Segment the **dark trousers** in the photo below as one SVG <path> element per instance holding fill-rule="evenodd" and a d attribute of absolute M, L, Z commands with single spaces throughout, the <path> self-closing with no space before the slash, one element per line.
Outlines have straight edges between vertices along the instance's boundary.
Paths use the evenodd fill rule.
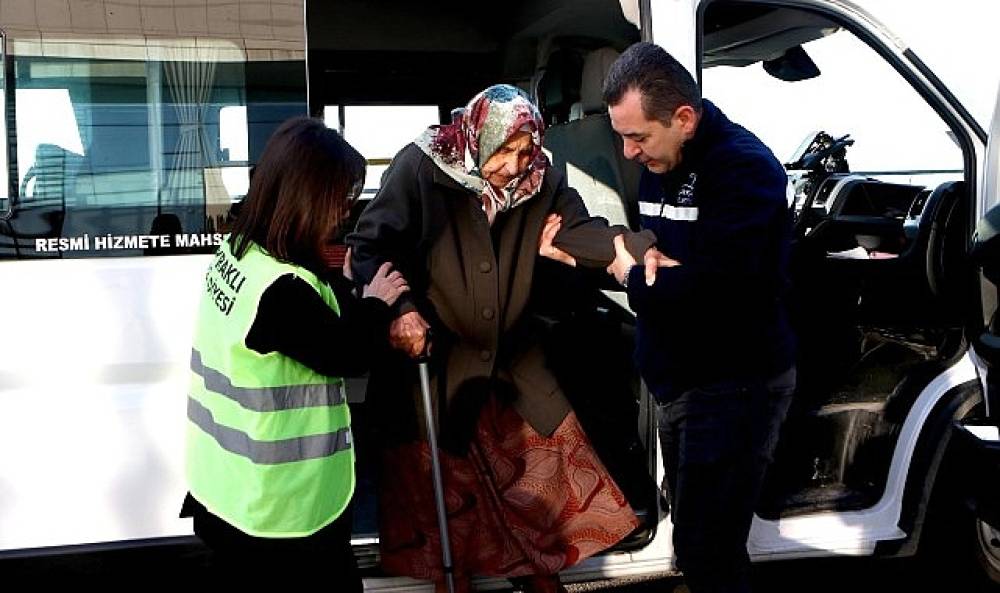
<path fill-rule="evenodd" d="M 247 584 L 257 587 L 273 582 L 291 583 L 304 576 L 319 575 L 330 590 L 347 593 L 362 593 L 363 586 L 350 541 L 352 529 L 352 504 L 333 522 L 310 536 L 295 538 L 266 538 L 251 536 L 234 527 L 208 511 L 189 495 L 184 507 L 190 509 L 195 533 L 213 552 L 212 574 L 220 583 Z"/>
<path fill-rule="evenodd" d="M 658 405 L 659 432 L 674 526 L 673 535 L 676 563 L 692 593 L 746 593 L 750 591 L 748 554 L 746 544 L 755 508 L 795 386 L 795 372 L 793 368 L 767 380 L 721 383 L 687 391 L 671 402 Z"/>

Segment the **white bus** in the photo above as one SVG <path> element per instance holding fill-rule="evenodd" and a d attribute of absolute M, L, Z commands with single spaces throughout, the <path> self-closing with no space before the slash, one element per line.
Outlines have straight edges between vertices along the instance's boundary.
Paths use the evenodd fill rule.
<path fill-rule="evenodd" d="M 973 240 L 975 226 L 997 202 L 997 148 L 985 131 L 906 44 L 860 8 L 845 0 L 517 0 L 503 3 L 502 18 L 476 3 L 339 0 L 214 0 L 147 3 L 100 0 L 0 4 L 3 115 L 0 127 L 0 311 L 0 567 L 52 566 L 62 557 L 125 550 L 198 556 L 199 544 L 178 512 L 185 490 L 182 461 L 190 344 L 203 269 L 249 185 L 249 171 L 272 130 L 288 116 L 323 116 L 370 160 L 366 196 L 377 191 L 381 171 L 399 148 L 489 84 L 507 81 L 532 93 L 548 121 L 547 148 L 593 211 L 616 223 L 637 225 L 637 166 L 624 160 L 599 95 L 604 72 L 617 53 L 642 38 L 662 45 L 697 75 L 706 96 L 764 139 L 788 165 L 796 222 L 794 319 L 800 339 L 798 390 L 748 545 L 754 560 L 824 556 L 908 556 L 939 546 L 1000 583 L 1000 547 L 985 485 L 968 501 L 969 460 L 989 458 L 997 430 L 989 419 L 988 368 L 1000 360 L 992 328 L 997 258 L 970 260 L 970 247 L 988 243 L 990 224 Z M 661 473 L 649 398 L 630 360 L 635 319 L 620 295 L 592 289 L 549 321 L 554 346 L 589 375 L 556 369 L 603 459 L 642 519 L 643 527 L 618 546 L 563 573 L 565 582 L 672 571 L 671 525 L 657 485 Z M 360 483 L 356 496 L 355 541 L 369 590 L 426 590 L 430 584 L 385 576 L 378 567 L 373 446 L 362 381 L 348 386 L 355 407 Z M 483 589 L 505 586 L 501 580 L 482 579 Z M 975 422 L 975 438 L 956 421 Z"/>

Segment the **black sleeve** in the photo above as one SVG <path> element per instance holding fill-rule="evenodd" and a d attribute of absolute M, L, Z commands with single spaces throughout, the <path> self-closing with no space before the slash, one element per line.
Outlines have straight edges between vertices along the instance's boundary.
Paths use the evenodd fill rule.
<path fill-rule="evenodd" d="M 410 291 L 400 296 L 393 308 L 397 315 L 420 309 L 422 292 L 426 283 L 419 255 L 421 239 L 427 235 L 426 225 L 429 221 L 424 220 L 419 187 L 418 172 L 423 156 L 419 148 L 410 144 L 396 156 L 383 176 L 381 188 L 362 213 L 355 229 L 345 240 L 351 248 L 351 267 L 359 284 L 368 284 L 384 262 L 391 262 L 394 268 L 404 275 L 410 287 Z"/>
<path fill-rule="evenodd" d="M 553 210 L 562 216 L 562 227 L 553 240 L 554 245 L 572 255 L 582 268 L 598 268 L 601 274 L 615 257 L 613 238 L 624 233 L 626 249 L 640 262 L 646 250 L 655 244 L 655 235 L 650 231 L 635 233 L 622 226 L 611 226 L 605 218 L 590 215 L 582 198 L 577 191 L 567 185 L 565 178 L 560 178 L 554 199 Z"/>
<path fill-rule="evenodd" d="M 390 319 L 389 307 L 381 300 L 374 298 L 357 299 L 339 284 L 332 285 L 342 314 L 337 315 L 305 280 L 289 274 L 276 280 L 262 295 L 257 314 L 246 339 L 247 347 L 263 354 L 279 352 L 322 374 L 335 377 L 356 376 L 364 374 L 387 347 L 388 326 Z"/>

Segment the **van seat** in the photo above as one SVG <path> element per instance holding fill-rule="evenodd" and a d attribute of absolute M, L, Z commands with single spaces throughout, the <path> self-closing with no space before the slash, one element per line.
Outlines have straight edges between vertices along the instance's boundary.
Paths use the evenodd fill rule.
<path fill-rule="evenodd" d="M 570 109 L 573 114 L 583 113 L 582 117 L 549 127 L 545 135 L 544 146 L 554 165 L 566 174 L 569 186 L 578 191 L 591 214 L 604 217 L 612 224 L 620 224 L 638 228 L 638 216 L 636 196 L 641 169 L 639 165 L 624 158 L 621 139 L 612 128 L 601 95 L 604 77 L 619 53 L 612 48 L 608 47 L 592 51 L 585 57 L 580 88 L 581 101 Z"/>

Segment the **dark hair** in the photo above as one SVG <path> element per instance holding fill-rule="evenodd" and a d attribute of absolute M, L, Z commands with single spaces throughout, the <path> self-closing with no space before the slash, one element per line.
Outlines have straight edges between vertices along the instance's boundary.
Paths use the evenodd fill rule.
<path fill-rule="evenodd" d="M 688 105 L 701 112 L 701 97 L 699 88 L 686 68 L 661 47 L 648 42 L 639 42 L 629 47 L 612 65 L 607 75 L 603 88 L 603 101 L 610 106 L 618 104 L 629 90 L 635 89 L 640 92 L 644 114 L 647 119 L 655 119 L 666 125 L 670 124 L 673 113 L 681 106 Z"/>
<path fill-rule="evenodd" d="M 366 160 L 335 131 L 328 128 L 319 120 L 301 117 L 287 120 L 272 135 L 254 169 L 248 193 L 233 224 L 230 244 L 237 259 L 242 258 L 252 241 L 262 247 L 274 258 L 316 270 L 323 270 L 322 249 L 331 242 L 350 204 L 357 196 L 364 181 Z"/>

